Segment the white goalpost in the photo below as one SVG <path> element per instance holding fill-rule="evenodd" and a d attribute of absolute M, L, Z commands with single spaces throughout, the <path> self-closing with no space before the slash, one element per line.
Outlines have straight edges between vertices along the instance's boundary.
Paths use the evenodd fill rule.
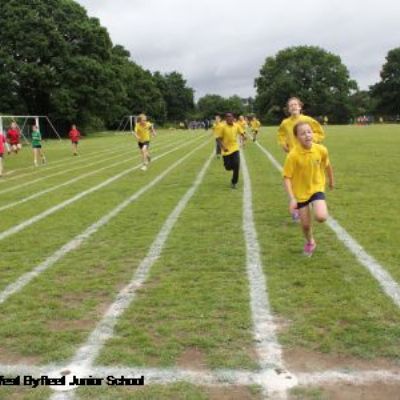
<path fill-rule="evenodd" d="M 40 121 L 43 120 L 47 122 L 51 129 L 59 140 L 62 141 L 60 134 L 58 132 L 52 123 L 48 116 L 28 115 L 0 115 L 0 131 L 5 133 L 4 129 L 8 128 L 7 127 L 4 120 L 10 120 L 9 124 L 13 122 L 17 123 L 21 135 L 25 142 L 29 145 L 29 141 L 27 137 L 29 134 L 27 124 L 29 120 L 34 120 L 40 131 Z M 16 121 L 19 120 L 20 124 Z"/>
<path fill-rule="evenodd" d="M 131 134 L 136 124 L 138 116 L 136 115 L 128 115 L 126 116 L 125 116 L 121 119 L 118 127 L 116 131 L 116 133 L 124 133 L 127 129 L 128 125 L 129 127 L 129 131 Z"/>

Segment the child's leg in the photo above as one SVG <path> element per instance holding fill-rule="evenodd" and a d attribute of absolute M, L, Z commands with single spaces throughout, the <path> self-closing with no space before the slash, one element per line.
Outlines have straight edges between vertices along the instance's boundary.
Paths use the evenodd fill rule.
<path fill-rule="evenodd" d="M 313 236 L 312 229 L 312 222 L 310 208 L 307 204 L 307 206 L 303 207 L 298 210 L 302 229 L 304 235 L 307 241 L 307 243 L 315 243 Z"/>
<path fill-rule="evenodd" d="M 46 159 L 44 153 L 42 149 L 39 149 L 40 156 L 42 160 L 43 165 L 45 162 L 46 164 Z"/>
<path fill-rule="evenodd" d="M 37 166 L 38 164 L 37 157 L 38 159 L 38 149 L 34 148 L 33 149 L 34 161 L 34 165 Z"/>
<path fill-rule="evenodd" d="M 326 201 L 324 200 L 316 200 L 312 202 L 314 213 L 314 215 L 316 220 L 321 223 L 326 221 L 328 217 L 328 213 Z"/>
<path fill-rule="evenodd" d="M 0 154 L 0 176 L 2 176 L 3 172 L 3 158 Z"/>

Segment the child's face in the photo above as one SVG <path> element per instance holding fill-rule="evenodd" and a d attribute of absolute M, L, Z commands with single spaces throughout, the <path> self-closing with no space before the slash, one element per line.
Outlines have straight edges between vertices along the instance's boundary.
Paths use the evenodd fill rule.
<path fill-rule="evenodd" d="M 288 106 L 288 110 L 291 115 L 299 115 L 301 111 L 301 106 L 298 100 L 297 99 L 293 99 L 289 101 Z"/>
<path fill-rule="evenodd" d="M 313 132 L 309 124 L 303 124 L 298 127 L 297 132 L 297 138 L 301 145 L 303 147 L 308 149 L 311 148 L 313 141 Z"/>

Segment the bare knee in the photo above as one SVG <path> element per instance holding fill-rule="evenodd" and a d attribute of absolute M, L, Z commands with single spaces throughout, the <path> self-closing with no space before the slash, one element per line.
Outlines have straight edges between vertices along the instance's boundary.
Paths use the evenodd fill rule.
<path fill-rule="evenodd" d="M 315 218 L 317 222 L 322 223 L 326 221 L 327 219 L 327 215 L 325 214 L 321 214 L 323 215 L 316 215 Z"/>

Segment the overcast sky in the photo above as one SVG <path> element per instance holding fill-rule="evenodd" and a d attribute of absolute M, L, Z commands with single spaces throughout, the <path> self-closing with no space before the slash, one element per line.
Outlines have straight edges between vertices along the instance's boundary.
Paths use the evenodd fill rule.
<path fill-rule="evenodd" d="M 152 71 L 169 72 L 175 70 L 181 73 L 195 91 L 197 99 L 206 94 L 218 94 L 225 96 L 236 94 L 245 97 L 256 95 L 253 84 L 267 56 L 273 56 L 280 50 L 290 46 L 315 45 L 340 56 L 361 89 L 365 89 L 379 80 L 379 73 L 389 49 L 400 47 L 400 0 L 394 0 L 296 0 L 248 0 L 244 1 L 230 0 L 78 0 L 87 10 L 89 15 L 99 18 L 102 25 L 107 28 L 114 44 L 120 44 L 129 50 L 135 62 Z"/>

